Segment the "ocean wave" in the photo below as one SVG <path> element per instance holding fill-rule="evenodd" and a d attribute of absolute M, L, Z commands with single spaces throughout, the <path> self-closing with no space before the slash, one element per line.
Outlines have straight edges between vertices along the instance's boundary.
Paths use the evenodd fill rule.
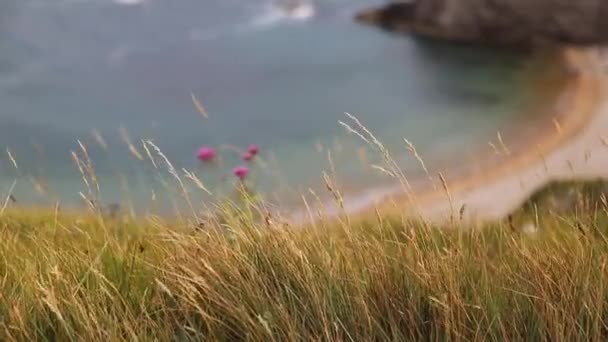
<path fill-rule="evenodd" d="M 215 29 L 203 29 L 196 27 L 192 28 L 189 33 L 190 40 L 205 41 L 212 40 L 231 35 L 237 35 L 251 33 L 271 29 L 290 22 L 305 22 L 315 17 L 317 9 L 312 1 L 305 1 L 291 8 L 276 2 L 267 3 L 253 8 L 249 20 L 246 20 L 245 24 L 238 25 L 227 30 Z"/>
<path fill-rule="evenodd" d="M 274 2 L 265 6 L 263 12 L 252 20 L 251 25 L 254 28 L 272 26 L 284 22 L 290 22 L 288 21 L 296 22 L 307 21 L 313 18 L 316 13 L 316 8 L 312 2 L 305 1 L 294 5 L 290 5 Z"/>
<path fill-rule="evenodd" d="M 133 6 L 142 4 L 147 0 L 111 0 L 116 4 L 128 6 Z"/>

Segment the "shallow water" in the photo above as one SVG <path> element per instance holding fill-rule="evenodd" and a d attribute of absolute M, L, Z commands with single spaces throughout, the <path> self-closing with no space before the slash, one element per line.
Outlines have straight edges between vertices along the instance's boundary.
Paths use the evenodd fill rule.
<path fill-rule="evenodd" d="M 381 2 L 369 0 L 320 0 L 314 3 L 314 16 L 289 17 L 265 0 L 2 0 L 0 7 L 0 146 L 8 148 L 18 164 L 17 170 L 6 153 L 2 158 L 1 190 L 8 191 L 17 179 L 12 193 L 21 202 L 80 201 L 79 191 L 88 194 L 70 153 L 79 149 L 77 139 L 81 140 L 92 157 L 105 203 L 131 198 L 144 208 L 176 188 L 161 161 L 156 161 L 162 172 L 155 169 L 142 148 L 141 139 L 152 139 L 177 169 L 192 169 L 214 193 L 230 193 L 234 180 L 229 170 L 240 163 L 239 156 L 230 146 L 241 148 L 253 143 L 262 146 L 262 159 L 252 167 L 250 186 L 269 192 L 292 195 L 320 183 L 321 170 L 329 170 L 328 151 L 342 182 L 354 190 L 390 180 L 370 170 L 369 164 L 382 159 L 367 150 L 367 161 L 361 161 L 361 140 L 346 131 L 337 121 L 348 121 L 343 112 L 354 113 L 385 145 L 392 148 L 405 170 L 418 168 L 415 160 L 408 156 L 402 138 L 412 141 L 430 166 L 448 161 L 459 163 L 465 151 L 495 138 L 497 130 L 517 124 L 525 125 L 522 108 L 534 95 L 529 59 L 525 56 L 426 43 L 355 24 L 351 19 L 354 11 Z M 214 166 L 202 166 L 193 156 L 200 145 L 218 146 L 222 160 Z M 191 92 L 203 102 L 210 116 L 204 120 L 191 103 Z M 144 159 L 139 161 L 128 149 L 121 126 Z M 108 148 L 101 147 L 90 132 L 94 129 L 101 133 Z"/>

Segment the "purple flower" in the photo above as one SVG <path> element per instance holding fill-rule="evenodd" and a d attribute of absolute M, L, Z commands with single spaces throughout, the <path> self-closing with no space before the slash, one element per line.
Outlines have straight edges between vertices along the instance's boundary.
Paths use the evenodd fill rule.
<path fill-rule="evenodd" d="M 216 151 L 213 147 L 209 147 L 205 146 L 199 149 L 197 153 L 197 158 L 201 161 L 206 162 L 210 162 L 214 160 L 216 156 Z"/>
<path fill-rule="evenodd" d="M 250 145 L 248 149 L 248 153 L 249 153 L 253 156 L 257 155 L 258 154 L 260 149 L 258 145 Z"/>
<path fill-rule="evenodd" d="M 245 166 L 237 166 L 239 167 L 235 167 L 233 170 L 234 175 L 237 177 L 242 181 L 248 176 L 249 172 L 249 168 Z"/>
<path fill-rule="evenodd" d="M 249 152 L 244 152 L 242 156 L 242 160 L 243 160 L 247 162 L 251 161 L 254 157 L 254 155 L 253 154 Z"/>

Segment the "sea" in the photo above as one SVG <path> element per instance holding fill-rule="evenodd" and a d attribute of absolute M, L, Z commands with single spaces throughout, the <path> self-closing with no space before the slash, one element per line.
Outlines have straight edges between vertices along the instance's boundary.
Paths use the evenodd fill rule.
<path fill-rule="evenodd" d="M 231 199 L 242 186 L 232 169 L 244 165 L 251 170 L 245 182 L 247 189 L 278 205 L 297 206 L 303 194 L 329 198 L 328 178 L 350 196 L 377 186 L 388 186 L 397 181 L 386 163 L 386 150 L 404 173 L 414 179 L 428 176 L 412 153 L 411 143 L 428 170 L 462 166 L 475 151 L 487 148 L 501 130 L 527 126 L 530 119 L 525 109 L 537 93 L 534 81 L 543 65 L 527 54 L 426 41 L 406 34 L 390 33 L 353 21 L 356 11 L 385 3 L 377 0 L 305 0 L 292 9 L 272 0 L 1 0 L 0 5 L 0 199 L 8 204 L 86 206 L 96 203 L 125 206 L 134 210 L 162 212 L 207 207 L 223 199 Z M 217 157 L 209 163 L 196 159 L 196 151 L 204 145 L 216 149 Z M 242 153 L 253 143 L 261 149 L 252 162 L 242 161 Z"/>

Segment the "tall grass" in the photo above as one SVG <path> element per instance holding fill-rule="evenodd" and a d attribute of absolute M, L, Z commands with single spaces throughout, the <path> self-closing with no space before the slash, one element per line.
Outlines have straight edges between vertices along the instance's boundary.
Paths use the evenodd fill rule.
<path fill-rule="evenodd" d="M 52 213 L 21 213 L 8 209 L 0 218 L 0 340 L 118 340 L 249 340 L 272 341 L 299 340 L 355 341 L 392 340 L 604 340 L 608 337 L 607 324 L 608 270 L 608 222 L 605 207 L 597 206 L 560 215 L 541 210 L 520 213 L 516 218 L 489 226 L 444 229 L 419 222 L 379 216 L 364 222 L 318 223 L 314 229 L 284 229 L 282 221 L 263 216 L 253 208 L 224 207 L 221 220 L 211 219 L 199 225 L 169 224 L 153 217 L 137 222 L 127 219 Z M 538 231 L 524 233 L 520 227 L 527 219 L 536 223 Z"/>

